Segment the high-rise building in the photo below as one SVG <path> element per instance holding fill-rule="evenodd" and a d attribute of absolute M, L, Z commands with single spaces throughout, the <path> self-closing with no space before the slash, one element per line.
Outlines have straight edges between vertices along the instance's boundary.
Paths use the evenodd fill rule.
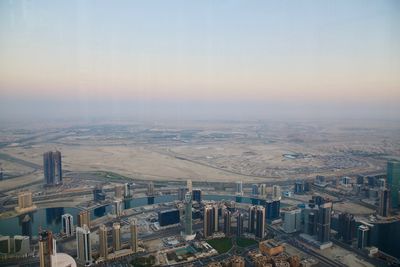
<path fill-rule="evenodd" d="M 263 239 L 265 235 L 265 217 L 266 219 L 265 212 L 265 208 L 262 206 L 256 206 L 256 219 L 255 236 L 256 238 Z"/>
<path fill-rule="evenodd" d="M 296 181 L 295 184 L 294 189 L 294 193 L 296 194 L 300 194 L 304 193 L 304 182 L 302 181 Z"/>
<path fill-rule="evenodd" d="M 29 253 L 30 251 L 30 238 L 27 236 L 15 235 L 13 239 L 14 244 L 13 249 L 14 247 L 14 253 L 18 255 L 25 255 Z"/>
<path fill-rule="evenodd" d="M 148 196 L 154 196 L 154 184 L 151 180 L 148 184 L 147 193 Z"/>
<path fill-rule="evenodd" d="M 255 232 L 256 218 L 256 206 L 250 206 L 249 209 L 248 229 L 249 234 L 250 233 L 254 233 Z"/>
<path fill-rule="evenodd" d="M 0 236 L 0 253 L 3 254 L 7 254 L 11 253 L 11 240 L 10 236 Z"/>
<path fill-rule="evenodd" d="M 192 193 L 193 199 L 193 201 L 195 201 L 199 203 L 201 202 L 202 198 L 202 190 L 200 189 L 193 189 Z"/>
<path fill-rule="evenodd" d="M 106 195 L 103 190 L 103 188 L 99 185 L 97 185 L 93 190 L 93 195 L 94 201 L 104 201 L 106 197 Z"/>
<path fill-rule="evenodd" d="M 112 229 L 113 247 L 114 251 L 117 251 L 121 249 L 121 230 L 120 223 L 113 223 Z"/>
<path fill-rule="evenodd" d="M 217 204 L 214 204 L 213 207 L 213 220 L 214 218 L 213 226 L 213 230 L 214 232 L 218 232 L 219 230 L 219 215 L 218 211 L 219 209 Z"/>
<path fill-rule="evenodd" d="M 268 221 L 272 221 L 278 219 L 280 216 L 280 200 L 267 200 L 266 203 L 266 213 L 267 213 L 266 217 Z"/>
<path fill-rule="evenodd" d="M 62 171 L 61 154 L 58 150 L 54 152 L 50 151 L 43 154 L 43 159 L 44 179 L 45 185 L 57 185 L 62 183 Z"/>
<path fill-rule="evenodd" d="M 341 213 L 338 218 L 339 228 L 338 233 L 339 237 L 343 240 L 343 242 L 350 244 L 352 241 L 354 237 L 356 227 L 356 223 L 353 215 L 348 213 Z"/>
<path fill-rule="evenodd" d="M 62 230 L 63 234 L 64 234 L 68 237 L 73 235 L 74 234 L 74 230 L 73 217 L 72 215 L 67 213 L 62 215 Z"/>
<path fill-rule="evenodd" d="M 39 234 L 39 257 L 40 267 L 48 267 L 52 265 L 52 256 L 53 256 L 55 252 L 55 248 L 54 247 L 55 245 L 53 240 L 53 236 L 51 231 L 41 231 Z"/>
<path fill-rule="evenodd" d="M 287 233 L 293 233 L 301 230 L 301 209 L 297 208 L 288 208 L 282 210 L 283 218 L 283 230 Z"/>
<path fill-rule="evenodd" d="M 239 195 L 243 195 L 243 185 L 242 181 L 237 181 L 236 184 L 236 194 Z"/>
<path fill-rule="evenodd" d="M 163 227 L 164 226 L 172 225 L 174 224 L 178 224 L 180 221 L 180 214 L 179 210 L 174 208 L 174 209 L 165 210 L 161 211 L 158 212 L 158 217 L 159 225 Z"/>
<path fill-rule="evenodd" d="M 23 192 L 18 193 L 18 205 L 15 209 L 16 211 L 22 213 L 31 210 L 36 209 L 36 207 L 33 203 L 32 198 L 32 193 L 27 191 Z"/>
<path fill-rule="evenodd" d="M 364 176 L 362 175 L 357 175 L 356 182 L 358 185 L 364 185 Z"/>
<path fill-rule="evenodd" d="M 391 192 L 389 189 L 385 188 L 381 188 L 379 192 L 381 193 L 379 195 L 380 197 L 378 209 L 378 214 L 381 216 L 385 217 L 390 216 L 391 204 L 390 206 L 391 196 Z"/>
<path fill-rule="evenodd" d="M 275 200 L 281 200 L 281 187 L 277 185 L 273 185 L 272 188 L 272 199 Z"/>
<path fill-rule="evenodd" d="M 121 199 L 117 200 L 115 200 L 114 203 L 114 214 L 118 217 L 122 216 L 123 212 L 123 208 L 122 203 L 123 203 Z"/>
<path fill-rule="evenodd" d="M 204 208 L 204 214 L 203 229 L 203 233 L 204 237 L 206 237 L 211 236 L 214 231 L 214 216 L 213 206 L 211 205 L 205 205 Z"/>
<path fill-rule="evenodd" d="M 259 189 L 257 184 L 252 184 L 252 195 L 256 196 L 259 195 Z"/>
<path fill-rule="evenodd" d="M 123 194 L 124 198 L 128 198 L 132 196 L 131 191 L 131 186 L 127 183 L 125 183 L 124 186 L 124 192 Z"/>
<path fill-rule="evenodd" d="M 90 265 L 92 262 L 91 241 L 90 238 L 90 230 L 88 226 L 87 225 L 83 225 L 83 227 L 77 227 L 76 230 L 77 255 L 77 261 L 82 265 Z"/>
<path fill-rule="evenodd" d="M 223 229 L 226 236 L 230 236 L 231 232 L 231 212 L 229 210 L 225 210 L 224 213 L 223 217 L 224 223 Z"/>
<path fill-rule="evenodd" d="M 187 181 L 187 186 L 188 192 L 190 192 L 191 193 L 193 188 L 192 187 L 192 181 L 193 180 L 189 179 Z"/>
<path fill-rule="evenodd" d="M 267 188 L 266 184 L 260 184 L 259 189 L 259 195 L 260 195 L 264 197 L 267 195 Z"/>
<path fill-rule="evenodd" d="M 131 243 L 131 249 L 134 253 L 138 252 L 138 235 L 137 224 L 135 220 L 132 220 L 130 223 L 130 229 Z"/>
<path fill-rule="evenodd" d="M 318 213 L 318 218 L 316 227 L 317 233 L 317 240 L 322 243 L 324 243 L 329 242 L 330 236 L 331 213 L 332 209 L 332 204 L 333 203 L 329 202 L 323 204 L 319 206 Z"/>
<path fill-rule="evenodd" d="M 364 225 L 360 225 L 358 228 L 357 235 L 357 247 L 360 249 L 362 249 L 368 246 L 369 246 L 369 234 L 370 230 L 368 226 Z"/>
<path fill-rule="evenodd" d="M 103 259 L 107 259 L 108 255 L 108 232 L 107 228 L 103 223 L 99 228 L 99 254 Z"/>
<path fill-rule="evenodd" d="M 123 198 L 124 190 L 124 186 L 122 185 L 116 185 L 115 188 L 115 199 L 118 199 L 119 200 Z"/>
<path fill-rule="evenodd" d="M 391 204 L 393 209 L 397 209 L 399 205 L 399 201 L 400 181 L 400 161 L 389 161 L 387 164 L 387 185 L 391 192 Z"/>
<path fill-rule="evenodd" d="M 185 200 L 185 196 L 188 191 L 189 190 L 185 187 L 179 187 L 178 190 L 178 200 L 183 201 Z"/>
<path fill-rule="evenodd" d="M 90 229 L 90 214 L 89 210 L 82 210 L 78 215 L 78 226 L 82 228 L 85 225 L 89 227 Z"/>
<path fill-rule="evenodd" d="M 190 192 L 187 192 L 185 195 L 185 235 L 188 236 L 192 235 L 193 234 L 192 227 L 192 196 Z"/>
<path fill-rule="evenodd" d="M 240 213 L 238 213 L 236 220 L 237 220 L 236 223 L 237 223 L 236 226 L 236 235 L 237 237 L 241 237 L 243 235 L 244 221 L 244 214 Z"/>

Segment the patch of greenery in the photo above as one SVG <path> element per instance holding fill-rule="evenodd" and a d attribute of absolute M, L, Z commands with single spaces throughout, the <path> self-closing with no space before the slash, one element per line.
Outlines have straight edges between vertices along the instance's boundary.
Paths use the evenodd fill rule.
<path fill-rule="evenodd" d="M 247 247 L 258 243 L 258 242 L 252 239 L 244 238 L 237 238 L 236 241 L 237 246 L 240 247 Z"/>
<path fill-rule="evenodd" d="M 225 253 L 231 249 L 233 245 L 232 244 L 232 240 L 229 238 L 218 238 L 216 239 L 212 239 L 207 241 L 213 248 L 217 250 L 219 254 L 221 254 Z"/>
<path fill-rule="evenodd" d="M 155 256 L 151 255 L 148 257 L 139 257 L 132 260 L 131 264 L 135 267 L 149 267 L 154 265 L 156 261 Z"/>

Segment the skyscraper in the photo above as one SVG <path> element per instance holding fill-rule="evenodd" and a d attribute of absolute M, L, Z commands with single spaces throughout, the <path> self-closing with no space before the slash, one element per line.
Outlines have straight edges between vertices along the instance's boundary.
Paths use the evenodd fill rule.
<path fill-rule="evenodd" d="M 45 185 L 57 185 L 62 183 L 62 167 L 61 156 L 61 152 L 57 151 L 54 152 L 50 151 L 43 154 L 43 161 L 44 177 Z"/>
<path fill-rule="evenodd" d="M 223 225 L 224 232 L 226 236 L 230 236 L 231 232 L 231 212 L 229 210 L 225 210 L 224 213 L 223 217 L 224 221 L 224 227 Z"/>
<path fill-rule="evenodd" d="M 393 209 L 397 209 L 399 205 L 399 200 L 400 180 L 400 162 L 398 161 L 389 161 L 387 164 L 387 185 L 391 192 L 391 200 L 392 198 L 391 204 Z"/>
<path fill-rule="evenodd" d="M 353 239 L 356 226 L 356 223 L 353 215 L 348 213 L 341 213 L 338 218 L 339 224 L 339 229 L 338 233 L 343 242 L 350 244 L 351 243 Z"/>
<path fill-rule="evenodd" d="M 67 213 L 62 215 L 62 232 L 68 237 L 73 235 L 74 231 L 73 217 L 72 215 Z"/>
<path fill-rule="evenodd" d="M 214 204 L 213 207 L 213 217 L 214 221 L 213 224 L 214 228 L 213 230 L 214 232 L 218 232 L 219 230 L 219 216 L 218 209 L 219 211 L 218 204 Z"/>
<path fill-rule="evenodd" d="M 192 229 L 192 194 L 189 192 L 188 191 L 185 195 L 185 235 L 188 236 L 192 235 L 193 234 Z"/>
<path fill-rule="evenodd" d="M 357 247 L 360 249 L 362 249 L 369 245 L 369 227 L 365 225 L 361 225 L 358 227 L 357 236 Z"/>
<path fill-rule="evenodd" d="M 118 199 L 119 200 L 123 198 L 124 190 L 124 185 L 116 185 L 115 188 L 115 199 Z"/>
<path fill-rule="evenodd" d="M 257 184 L 253 184 L 252 187 L 252 195 L 257 196 L 259 193 L 259 189 Z"/>
<path fill-rule="evenodd" d="M 202 190 L 200 189 L 193 189 L 192 191 L 193 201 L 195 201 L 199 203 L 201 202 L 202 198 Z"/>
<path fill-rule="evenodd" d="M 259 189 L 259 195 L 264 196 L 268 195 L 267 194 L 267 188 L 266 184 L 260 184 Z"/>
<path fill-rule="evenodd" d="M 183 201 L 185 200 L 185 196 L 188 191 L 189 190 L 185 187 L 179 187 L 178 190 L 178 200 Z"/>
<path fill-rule="evenodd" d="M 206 237 L 211 236 L 214 230 L 214 226 L 213 209 L 212 205 L 205 205 L 204 208 L 204 214 L 203 229 L 203 233 L 204 237 Z"/>
<path fill-rule="evenodd" d="M 131 244 L 131 249 L 134 253 L 138 252 L 138 235 L 137 224 L 135 220 L 133 220 L 130 222 L 130 226 Z"/>
<path fill-rule="evenodd" d="M 243 235 L 244 221 L 244 215 L 242 213 L 238 213 L 238 215 L 236 219 L 237 219 L 236 230 L 236 235 L 237 237 L 241 237 Z"/>
<path fill-rule="evenodd" d="M 50 267 L 51 265 L 51 256 L 53 256 L 55 252 L 54 247 L 53 236 L 51 231 L 41 231 L 39 234 L 39 257 L 40 267 Z"/>
<path fill-rule="evenodd" d="M 256 206 L 256 219 L 255 236 L 256 238 L 263 239 L 265 235 L 265 208 L 261 206 Z"/>
<path fill-rule="evenodd" d="M 379 202 L 378 213 L 379 215 L 385 217 L 390 216 L 391 207 L 390 202 L 392 200 L 391 197 L 391 192 L 389 189 L 385 188 L 381 188 L 380 191 L 380 195 L 379 193 L 380 198 Z"/>
<path fill-rule="evenodd" d="M 277 185 L 273 185 L 272 190 L 272 199 L 275 200 L 281 200 L 281 187 Z"/>
<path fill-rule="evenodd" d="M 117 223 L 113 223 L 112 229 L 113 247 L 114 251 L 117 251 L 121 249 L 121 229 L 120 224 L 116 222 Z"/>
<path fill-rule="evenodd" d="M 249 233 L 253 233 L 255 232 L 256 218 L 256 206 L 250 206 L 249 208 L 249 212 L 248 227 L 248 231 Z"/>
<path fill-rule="evenodd" d="M 21 213 L 36 209 L 36 207 L 33 203 L 32 198 L 32 193 L 27 191 L 26 192 L 22 192 L 18 193 L 18 205 L 15 209 L 16 211 Z"/>
<path fill-rule="evenodd" d="M 301 209 L 294 207 L 290 207 L 292 208 L 287 208 L 282 211 L 284 223 L 283 221 L 283 228 L 286 233 L 293 233 L 301 230 Z"/>
<path fill-rule="evenodd" d="M 103 223 L 99 228 L 99 254 L 101 258 L 107 259 L 108 255 L 108 241 L 107 232 L 107 228 Z"/>
<path fill-rule="evenodd" d="M 265 205 L 266 207 L 266 213 L 267 213 L 266 217 L 268 221 L 272 221 L 278 219 L 280 216 L 280 200 L 267 200 Z"/>
<path fill-rule="evenodd" d="M 151 180 L 148 184 L 147 193 L 148 196 L 154 196 L 154 184 Z"/>
<path fill-rule="evenodd" d="M 237 181 L 236 184 L 236 194 L 239 195 L 243 195 L 243 185 L 242 181 Z"/>
<path fill-rule="evenodd" d="M 81 211 L 78 215 L 78 225 L 79 227 L 83 227 L 85 225 L 89 227 L 90 229 L 90 214 L 89 210 L 85 210 Z"/>
<path fill-rule="evenodd" d="M 318 213 L 317 226 L 316 224 L 317 230 L 317 240 L 322 243 L 324 243 L 329 242 L 330 236 L 331 213 L 332 208 L 332 204 L 330 201 L 319 206 Z"/>
<path fill-rule="evenodd" d="M 192 187 L 192 181 L 193 180 L 189 179 L 187 181 L 187 188 L 190 193 L 191 193 L 193 188 Z"/>
<path fill-rule="evenodd" d="M 87 225 L 83 225 L 83 227 L 77 227 L 76 230 L 77 253 L 77 262 L 83 265 L 90 265 L 92 262 L 91 246 L 90 235 L 90 230 Z"/>

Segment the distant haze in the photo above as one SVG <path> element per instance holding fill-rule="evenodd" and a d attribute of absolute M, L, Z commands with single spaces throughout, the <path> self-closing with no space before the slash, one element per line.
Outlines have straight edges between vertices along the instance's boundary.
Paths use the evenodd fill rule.
<path fill-rule="evenodd" d="M 0 1 L 0 120 L 47 118 L 68 118 L 119 117 L 190 119 L 253 119 L 295 117 L 300 118 L 350 118 L 397 119 L 400 114 L 400 1 L 392 1 L 182 1 L 5 1 Z"/>

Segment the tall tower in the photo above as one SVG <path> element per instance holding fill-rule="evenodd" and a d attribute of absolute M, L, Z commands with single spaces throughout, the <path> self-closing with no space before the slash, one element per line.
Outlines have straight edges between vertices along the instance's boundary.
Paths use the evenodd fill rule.
<path fill-rule="evenodd" d="M 265 208 L 261 206 L 257 206 L 256 209 L 256 219 L 255 236 L 258 238 L 263 239 L 265 235 Z"/>
<path fill-rule="evenodd" d="M 83 225 L 83 227 L 77 227 L 76 230 L 77 253 L 77 260 L 80 264 L 85 265 L 90 265 L 92 262 L 91 246 L 90 235 L 90 230 L 87 225 Z"/>
<path fill-rule="evenodd" d="M 391 192 L 390 190 L 386 188 L 382 188 L 381 190 L 380 188 L 380 197 L 378 210 L 378 214 L 381 216 L 385 217 L 390 216 L 391 204 L 390 206 L 391 196 Z"/>
<path fill-rule="evenodd" d="M 154 184 L 151 180 L 148 184 L 147 193 L 148 196 L 154 196 Z"/>
<path fill-rule="evenodd" d="M 99 228 L 99 253 L 101 258 L 107 259 L 108 255 L 108 245 L 107 232 L 107 228 L 103 223 Z"/>
<path fill-rule="evenodd" d="M 74 231 L 73 217 L 72 215 L 67 213 L 67 214 L 62 215 L 62 232 L 68 237 L 73 235 Z"/>
<path fill-rule="evenodd" d="M 397 209 L 399 205 L 399 200 L 400 180 L 400 161 L 389 161 L 387 164 L 387 185 L 391 192 L 391 200 L 392 198 L 391 204 L 393 209 Z"/>
<path fill-rule="evenodd" d="M 90 214 L 89 210 L 85 210 L 81 211 L 78 215 L 78 225 L 79 227 L 83 227 L 85 225 L 89 227 L 90 229 Z"/>
<path fill-rule="evenodd" d="M 122 185 L 118 185 L 116 186 L 115 187 L 115 199 L 118 199 L 119 200 L 123 198 L 124 190 L 124 186 Z"/>
<path fill-rule="evenodd" d="M 250 233 L 254 233 L 255 229 L 256 219 L 256 206 L 251 206 L 249 207 L 249 211 L 248 228 L 248 232 Z"/>
<path fill-rule="evenodd" d="M 324 243 L 329 242 L 330 236 L 331 212 L 332 208 L 332 204 L 330 201 L 319 206 L 317 224 L 317 238 L 319 242 Z"/>
<path fill-rule="evenodd" d="M 213 229 L 214 227 L 213 231 L 215 232 L 218 232 L 219 230 L 219 223 L 218 204 L 214 204 L 213 207 Z"/>
<path fill-rule="evenodd" d="M 131 248 L 134 253 L 138 252 L 138 236 L 137 225 L 135 220 L 133 220 L 130 222 L 130 226 L 131 242 Z"/>
<path fill-rule="evenodd" d="M 231 212 L 229 210 L 225 210 L 224 213 L 223 217 L 224 219 L 224 232 L 226 236 L 230 236 L 231 232 Z"/>
<path fill-rule="evenodd" d="M 243 235 L 244 221 L 244 215 L 241 213 L 239 213 L 237 217 L 237 221 L 236 234 L 237 237 L 241 237 Z"/>
<path fill-rule="evenodd" d="M 272 199 L 275 200 L 281 200 L 281 187 L 277 185 L 273 185 L 272 190 Z"/>
<path fill-rule="evenodd" d="M 242 181 L 237 181 L 236 184 L 236 194 L 239 195 L 243 195 L 243 185 Z"/>
<path fill-rule="evenodd" d="M 121 249 L 121 233 L 120 224 L 118 223 L 113 223 L 112 231 L 113 243 L 113 247 L 114 251 L 117 251 Z"/>
<path fill-rule="evenodd" d="M 191 193 L 193 188 L 192 187 L 192 181 L 193 180 L 189 179 L 187 181 L 187 186 L 188 192 L 190 192 Z"/>
<path fill-rule="evenodd" d="M 54 247 L 53 236 L 51 231 L 41 231 L 39 234 L 39 255 L 40 267 L 50 267 L 51 265 L 51 256 L 53 256 L 55 252 Z"/>
<path fill-rule="evenodd" d="M 213 224 L 213 207 L 210 205 L 205 205 L 204 208 L 204 216 L 203 227 L 203 231 L 204 237 L 206 237 L 211 236 L 214 229 Z"/>
<path fill-rule="evenodd" d="M 192 235 L 192 195 L 189 191 L 185 195 L 185 235 L 187 236 Z"/>
<path fill-rule="evenodd" d="M 357 237 L 357 247 L 360 249 L 362 249 L 369 245 L 369 230 L 370 230 L 368 226 L 364 225 L 360 225 L 358 228 Z"/>

